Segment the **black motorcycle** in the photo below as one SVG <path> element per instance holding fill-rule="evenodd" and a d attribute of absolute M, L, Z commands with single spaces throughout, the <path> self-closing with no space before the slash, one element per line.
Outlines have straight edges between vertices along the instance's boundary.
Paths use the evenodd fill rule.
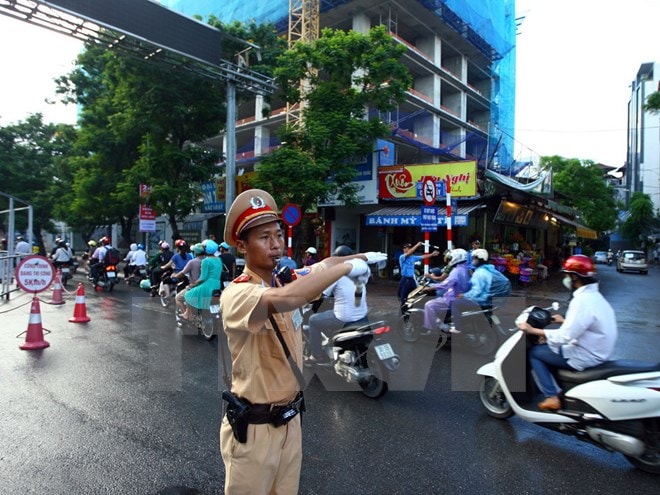
<path fill-rule="evenodd" d="M 117 270 L 116 265 L 107 265 L 99 268 L 99 274 L 97 278 L 92 280 L 96 291 L 99 288 L 106 292 L 112 292 L 114 286 L 118 283 Z"/>
<path fill-rule="evenodd" d="M 357 384 L 365 396 L 376 399 L 384 395 L 388 390 L 389 372 L 394 372 L 399 368 L 400 362 L 399 356 L 395 353 L 390 343 L 383 342 L 381 338 L 391 330 L 383 320 L 371 323 L 355 325 L 349 325 L 335 332 L 322 333 L 322 339 L 323 351 L 328 361 L 315 365 L 321 370 L 330 370 L 347 382 Z M 303 324 L 303 354 L 307 364 L 312 356 L 311 347 L 309 325 Z M 320 300 L 303 308 L 303 319 L 317 311 L 320 304 Z"/>

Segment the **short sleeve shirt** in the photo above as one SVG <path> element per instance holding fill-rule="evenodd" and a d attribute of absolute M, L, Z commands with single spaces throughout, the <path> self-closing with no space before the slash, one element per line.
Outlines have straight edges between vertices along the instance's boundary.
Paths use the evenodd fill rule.
<path fill-rule="evenodd" d="M 244 273 L 223 291 L 220 302 L 224 325 L 232 360 L 232 393 L 253 403 L 264 404 L 286 404 L 295 397 L 300 387 L 265 311 L 263 315 L 254 314 L 260 299 L 267 290 L 275 290 L 261 280 L 257 275 L 246 269 Z M 294 311 L 274 314 L 275 320 L 291 353 L 299 367 L 302 365 L 302 334 L 299 315 L 299 309 Z M 250 325 L 251 318 L 254 323 Z"/>

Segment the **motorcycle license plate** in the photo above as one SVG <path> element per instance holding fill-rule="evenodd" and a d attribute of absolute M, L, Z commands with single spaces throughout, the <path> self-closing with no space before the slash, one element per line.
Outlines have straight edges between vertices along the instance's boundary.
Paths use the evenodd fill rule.
<path fill-rule="evenodd" d="M 210 313 L 214 314 L 218 314 L 220 310 L 219 307 L 220 306 L 216 304 L 212 304 L 209 308 Z"/>
<path fill-rule="evenodd" d="M 108 279 L 109 278 L 114 278 L 116 277 L 116 273 L 114 272 L 107 272 Z"/>
<path fill-rule="evenodd" d="M 68 274 L 70 273 L 70 269 L 68 268 L 62 268 L 61 271 L 63 274 Z"/>
<path fill-rule="evenodd" d="M 396 356 L 390 344 L 383 344 L 381 345 L 375 346 L 375 350 L 377 355 L 380 360 L 384 360 L 389 359 Z"/>

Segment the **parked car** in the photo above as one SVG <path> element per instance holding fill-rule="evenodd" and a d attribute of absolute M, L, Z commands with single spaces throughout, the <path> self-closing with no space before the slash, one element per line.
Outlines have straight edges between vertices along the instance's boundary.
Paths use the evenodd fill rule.
<path fill-rule="evenodd" d="M 626 270 L 637 271 L 646 275 L 648 272 L 648 265 L 645 252 L 637 250 L 624 250 L 618 258 L 617 261 L 617 271 L 622 272 Z"/>
<path fill-rule="evenodd" d="M 606 263 L 607 261 L 607 252 L 605 251 L 596 251 L 593 256 L 593 262 L 596 263 Z"/>

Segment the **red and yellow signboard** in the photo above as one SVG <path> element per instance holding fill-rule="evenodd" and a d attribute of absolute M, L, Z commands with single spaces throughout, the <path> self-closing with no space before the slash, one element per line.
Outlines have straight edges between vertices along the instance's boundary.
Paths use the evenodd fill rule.
<path fill-rule="evenodd" d="M 422 184 L 425 179 L 435 180 L 438 190 L 437 197 L 446 197 L 445 187 L 446 179 L 450 180 L 452 197 L 471 197 L 477 195 L 476 161 L 462 161 L 460 162 L 452 162 L 432 164 L 398 165 L 378 168 L 379 194 L 379 199 L 422 199 Z"/>

